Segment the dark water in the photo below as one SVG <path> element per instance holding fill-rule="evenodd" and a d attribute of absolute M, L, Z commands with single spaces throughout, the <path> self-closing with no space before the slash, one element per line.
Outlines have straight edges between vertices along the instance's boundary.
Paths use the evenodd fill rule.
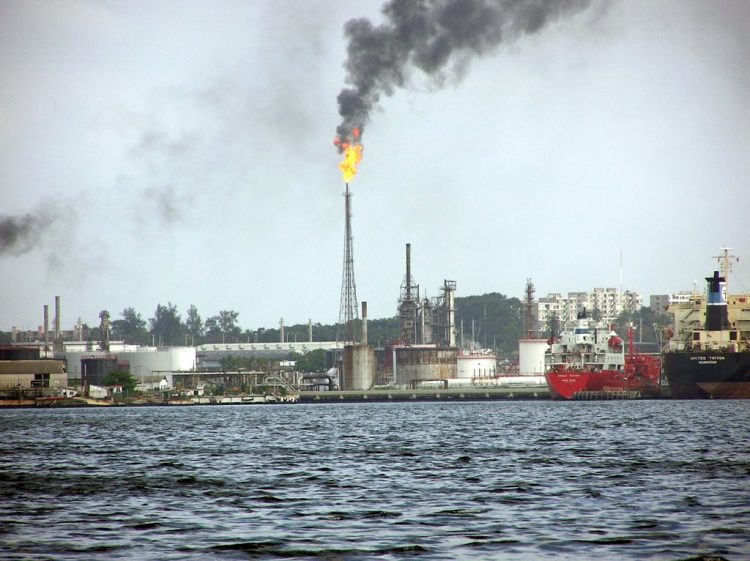
<path fill-rule="evenodd" d="M 649 559 L 668 560 L 720 556 L 734 561 L 750 559 L 750 401 L 619 401 L 611 402 L 376 403 L 349 405 L 234 406 L 0 411 L 0 558 L 7 559 L 430 559 Z"/>

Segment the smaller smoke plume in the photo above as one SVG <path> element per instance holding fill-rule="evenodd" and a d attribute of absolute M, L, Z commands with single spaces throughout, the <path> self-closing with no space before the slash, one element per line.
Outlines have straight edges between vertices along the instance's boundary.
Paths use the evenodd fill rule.
<path fill-rule="evenodd" d="M 337 129 L 338 139 L 350 139 L 354 128 L 363 129 L 370 119 L 370 113 L 383 94 L 390 96 L 395 90 L 406 85 L 410 68 L 417 68 L 438 85 L 444 82 L 449 71 L 456 76 L 462 75 L 472 57 L 487 54 L 501 44 L 511 41 L 521 35 L 536 33 L 555 20 L 588 7 L 589 0 L 390 0 L 381 8 L 386 22 L 377 26 L 366 19 L 352 19 L 345 24 L 344 31 L 348 40 L 347 59 L 344 65 L 347 72 L 346 80 L 350 87 L 342 89 L 337 99 L 342 120 Z"/>
<path fill-rule="evenodd" d="M 0 215 L 0 255 L 20 255 L 33 249 L 38 242 L 43 231 L 48 225 L 41 217 L 30 214 L 20 216 Z"/>

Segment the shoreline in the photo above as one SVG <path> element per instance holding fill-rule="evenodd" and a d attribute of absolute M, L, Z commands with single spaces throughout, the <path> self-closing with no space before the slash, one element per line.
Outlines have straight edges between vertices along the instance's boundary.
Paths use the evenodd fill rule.
<path fill-rule="evenodd" d="M 295 403 L 304 404 L 339 403 L 398 402 L 460 402 L 483 401 L 552 401 L 553 399 L 546 387 L 532 386 L 516 386 L 518 387 L 486 388 L 473 387 L 442 389 L 379 389 L 363 391 L 305 391 L 287 396 L 257 395 L 251 396 L 216 396 L 196 398 L 188 400 L 164 400 L 121 402 L 80 398 L 74 398 L 58 400 L 0 400 L 0 409 L 59 409 L 108 407 L 117 409 L 125 407 L 185 407 L 215 405 L 227 406 L 250 405 L 283 405 Z M 579 396 L 571 401 L 671 400 L 669 389 L 665 388 L 658 397 L 644 397 L 623 392 L 588 394 Z"/>

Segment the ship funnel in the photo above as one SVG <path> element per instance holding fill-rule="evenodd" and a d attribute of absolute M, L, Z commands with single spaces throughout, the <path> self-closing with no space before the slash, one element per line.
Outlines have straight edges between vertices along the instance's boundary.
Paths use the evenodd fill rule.
<path fill-rule="evenodd" d="M 714 271 L 713 277 L 706 277 L 707 285 L 707 300 L 705 330 L 710 331 L 719 331 L 729 328 L 727 304 L 725 291 L 726 287 L 725 278 L 719 275 L 719 271 Z"/>

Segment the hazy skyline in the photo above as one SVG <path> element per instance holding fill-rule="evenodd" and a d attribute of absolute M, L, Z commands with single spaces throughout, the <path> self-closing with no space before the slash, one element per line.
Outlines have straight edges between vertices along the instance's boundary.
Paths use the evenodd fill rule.
<path fill-rule="evenodd" d="M 34 329 L 42 323 L 42 306 L 62 297 L 62 326 L 69 330 L 78 318 L 94 326 L 103 308 L 115 319 L 130 305 L 148 319 L 158 304 L 175 303 L 183 317 L 193 303 L 204 319 L 228 308 L 239 312 L 238 324 L 249 329 L 307 322 L 335 323 L 338 319 L 343 251 L 343 190 L 333 138 L 341 121 L 337 97 L 347 85 L 345 23 L 360 17 L 380 26 L 382 2 L 297 1 L 275 2 L 121 2 L 10 0 L 0 4 L 0 190 L 1 329 Z M 527 33 L 516 31 L 478 49 L 469 34 L 437 75 L 407 61 L 391 96 L 386 89 L 369 112 L 360 172 L 351 184 L 356 290 L 372 318 L 393 316 L 404 271 L 404 244 L 412 243 L 412 274 L 424 293 L 435 297 L 444 278 L 457 281 L 457 297 L 495 292 L 521 298 L 527 277 L 536 284 L 537 296 L 620 286 L 622 254 L 622 286 L 645 296 L 703 287 L 722 245 L 736 248 L 734 289 L 750 292 L 749 190 L 750 100 L 750 4 L 743 1 L 599 1 L 565 3 L 568 8 Z"/>

